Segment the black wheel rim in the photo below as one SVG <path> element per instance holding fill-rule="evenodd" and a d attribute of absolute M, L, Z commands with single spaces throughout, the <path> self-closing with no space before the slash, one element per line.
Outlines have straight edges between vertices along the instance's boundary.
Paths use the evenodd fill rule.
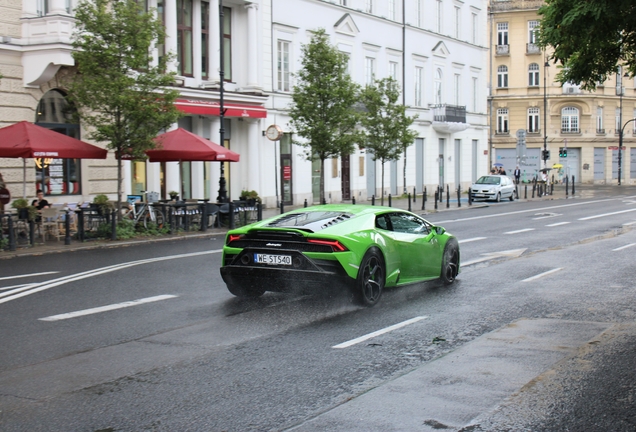
<path fill-rule="evenodd" d="M 458 272 L 458 251 L 453 249 L 451 252 L 449 257 L 446 263 L 445 270 L 445 279 L 449 282 L 453 282 Z"/>
<path fill-rule="evenodd" d="M 363 284 L 362 288 L 364 297 L 367 302 L 372 304 L 378 301 L 382 292 L 384 282 L 383 269 L 380 260 L 376 257 L 370 257 L 365 266 L 363 276 Z"/>

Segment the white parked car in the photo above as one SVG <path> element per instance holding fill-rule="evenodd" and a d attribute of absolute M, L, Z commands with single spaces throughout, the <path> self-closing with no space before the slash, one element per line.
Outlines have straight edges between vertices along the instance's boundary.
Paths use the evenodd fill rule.
<path fill-rule="evenodd" d="M 515 185 L 512 179 L 504 175 L 487 175 L 479 178 L 476 182 L 472 184 L 470 192 L 473 200 L 493 200 L 498 202 L 502 199 L 508 198 L 510 201 L 514 201 L 515 193 Z"/>

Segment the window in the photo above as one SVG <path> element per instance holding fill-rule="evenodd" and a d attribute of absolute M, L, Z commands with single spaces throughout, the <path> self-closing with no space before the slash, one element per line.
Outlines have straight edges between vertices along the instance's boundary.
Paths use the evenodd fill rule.
<path fill-rule="evenodd" d="M 428 234 L 429 229 L 424 221 L 416 216 L 403 213 L 393 213 L 389 215 L 392 231 L 397 232 L 411 234 Z"/>
<path fill-rule="evenodd" d="M 497 87 L 500 88 L 507 88 L 508 86 L 508 70 L 507 66 L 503 65 L 499 65 L 497 71 Z"/>
<path fill-rule="evenodd" d="M 423 6 L 422 4 L 423 0 L 416 0 L 416 26 L 418 27 L 422 27 L 422 20 Z"/>
<path fill-rule="evenodd" d="M 459 39 L 460 38 L 461 30 L 461 10 L 459 7 L 455 7 L 455 38 Z"/>
<path fill-rule="evenodd" d="M 561 133 L 579 133 L 579 110 L 574 107 L 566 107 L 562 109 L 561 116 Z"/>
<path fill-rule="evenodd" d="M 442 73 L 441 69 L 437 69 L 436 71 L 434 83 L 435 87 L 434 92 L 435 90 L 434 98 L 435 96 L 435 104 L 440 105 L 442 104 Z"/>
<path fill-rule="evenodd" d="M 277 91 L 290 92 L 290 41 L 278 40 L 277 45 Z"/>
<path fill-rule="evenodd" d="M 201 68 L 202 76 L 204 79 L 208 78 L 209 70 L 208 54 L 209 34 L 209 2 L 201 2 Z"/>
<path fill-rule="evenodd" d="M 496 132 L 501 134 L 509 132 L 508 127 L 508 109 L 506 108 L 500 108 L 498 109 L 497 110 L 497 128 Z"/>
<path fill-rule="evenodd" d="M 37 10 L 37 15 L 40 16 L 45 16 L 49 11 L 49 0 L 37 0 L 36 4 Z"/>
<path fill-rule="evenodd" d="M 459 74 L 455 74 L 454 77 L 454 104 L 457 106 L 461 105 L 460 104 L 460 97 L 461 91 L 460 87 L 461 83 L 461 78 Z"/>
<path fill-rule="evenodd" d="M 394 20 L 396 19 L 396 0 L 389 0 L 388 5 L 388 11 L 389 19 Z"/>
<path fill-rule="evenodd" d="M 393 61 L 390 61 L 389 64 L 389 76 L 395 80 L 397 83 L 398 79 L 398 63 Z"/>
<path fill-rule="evenodd" d="M 633 134 L 636 135 L 636 113 L 636 109 L 634 109 L 633 114 L 632 120 L 633 118 L 635 121 L 632 122 Z"/>
<path fill-rule="evenodd" d="M 478 41 L 478 15 L 474 12 L 472 15 L 472 30 L 471 35 L 472 33 L 472 38 L 471 42 L 476 45 Z"/>
<path fill-rule="evenodd" d="M 540 112 L 539 108 L 535 107 L 528 108 L 528 132 L 533 133 L 538 133 L 540 130 Z"/>
<path fill-rule="evenodd" d="M 232 38 L 231 15 L 231 8 L 223 7 L 223 33 L 224 53 L 224 57 L 223 61 L 224 65 L 224 81 L 232 81 L 232 50 Z"/>
<path fill-rule="evenodd" d="M 422 106 L 422 95 L 423 73 L 423 67 L 415 67 L 415 78 L 414 76 L 415 81 L 414 85 L 415 89 L 414 105 L 420 107 Z"/>
<path fill-rule="evenodd" d="M 193 30 L 192 25 L 193 21 L 192 12 L 192 0 L 177 0 L 177 57 L 179 64 L 179 74 L 185 76 L 193 76 Z"/>
<path fill-rule="evenodd" d="M 367 85 L 372 85 L 375 77 L 375 59 L 371 57 L 366 57 L 365 60 L 365 81 Z"/>
<path fill-rule="evenodd" d="M 345 52 L 342 52 L 342 53 L 345 58 L 345 69 L 344 73 L 349 75 L 351 74 L 351 70 L 350 66 L 351 58 L 350 54 Z"/>
<path fill-rule="evenodd" d="M 497 26 L 497 45 L 502 46 L 507 46 L 508 44 L 508 23 L 506 22 L 504 23 L 498 23 Z"/>
<path fill-rule="evenodd" d="M 536 34 L 536 30 L 539 25 L 539 22 L 535 20 L 528 22 L 528 43 L 532 44 L 536 44 L 537 40 Z"/>
<path fill-rule="evenodd" d="M 539 86 L 539 66 L 537 63 L 533 63 L 529 65 L 528 73 L 529 78 L 528 85 L 532 87 L 533 86 Z"/>
<path fill-rule="evenodd" d="M 604 133 L 603 118 L 603 107 L 597 107 L 597 108 L 596 129 L 597 133 Z"/>
<path fill-rule="evenodd" d="M 373 0 L 365 0 L 365 12 L 369 13 L 373 13 Z"/>
<path fill-rule="evenodd" d="M 473 85 L 472 92 L 473 97 L 472 98 L 472 111 L 474 112 L 478 112 L 478 78 L 474 77 L 473 76 L 472 81 Z"/>
<path fill-rule="evenodd" d="M 437 3 L 436 12 L 436 18 L 437 32 L 440 33 L 442 32 L 442 6 L 443 8 L 442 0 L 437 0 L 436 5 Z"/>

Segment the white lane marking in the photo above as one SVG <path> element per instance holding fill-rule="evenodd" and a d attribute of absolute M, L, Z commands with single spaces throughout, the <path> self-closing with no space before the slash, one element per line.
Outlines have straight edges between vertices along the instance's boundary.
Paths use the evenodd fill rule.
<path fill-rule="evenodd" d="M 26 287 L 31 287 L 37 285 L 32 283 L 33 284 L 24 284 L 9 286 L 0 288 L 0 291 L 2 291 L 19 288 Z"/>
<path fill-rule="evenodd" d="M 609 216 L 611 216 L 624 213 L 636 211 L 636 207 L 632 209 L 620 211 L 608 213 L 593 216 L 577 219 L 582 221 Z"/>
<path fill-rule="evenodd" d="M 623 223 L 623 226 L 630 226 L 636 224 L 636 221 L 632 221 L 632 222 Z"/>
<path fill-rule="evenodd" d="M 554 227 L 563 225 L 571 223 L 569 222 L 557 222 L 559 223 L 555 223 L 546 225 L 546 227 Z"/>
<path fill-rule="evenodd" d="M 183 258 L 216 253 L 220 253 L 223 251 L 219 249 L 217 250 L 205 251 L 192 253 L 175 255 L 135 261 L 105 267 L 67 276 L 49 281 L 17 289 L 10 292 L 0 294 L 0 304 L 25 296 L 71 282 L 135 266 L 145 264 L 161 261 Z"/>
<path fill-rule="evenodd" d="M 616 201 L 616 199 L 606 199 L 602 200 L 592 201 L 553 206 L 536 209 L 532 209 L 509 212 L 499 213 L 495 214 L 463 218 L 435 222 L 435 225 L 440 225 L 455 222 L 459 222 L 475 220 L 498 217 L 505 216 L 528 213 L 532 212 L 533 213 L 549 210 L 568 207 L 599 203 L 611 201 Z"/>
<path fill-rule="evenodd" d="M 496 258 L 509 257 L 511 258 L 521 256 L 525 252 L 526 248 L 521 248 L 523 249 L 519 249 L 489 253 L 485 253 L 483 257 L 461 263 L 461 268 L 474 264 L 494 259 Z"/>
<path fill-rule="evenodd" d="M 461 243 L 465 243 L 482 240 L 486 239 L 486 237 L 474 237 L 476 238 L 472 238 L 460 240 L 457 242 Z"/>
<path fill-rule="evenodd" d="M 611 250 L 614 251 L 619 251 L 636 245 L 636 243 L 632 243 L 630 244 L 624 245 L 624 246 L 613 249 Z"/>
<path fill-rule="evenodd" d="M 54 274 L 59 273 L 59 271 L 51 271 L 49 272 L 44 272 L 28 274 L 21 275 L 17 275 L 4 277 L 0 277 L 0 280 L 5 280 L 23 278 L 37 276 L 43 275 Z"/>
<path fill-rule="evenodd" d="M 406 326 L 414 323 L 429 318 L 425 316 L 419 316 L 388 327 L 348 341 L 337 345 L 332 346 L 332 348 L 340 349 L 349 347 L 351 346 L 375 337 L 392 331 Z"/>
<path fill-rule="evenodd" d="M 551 218 L 559 216 L 562 216 L 562 214 L 558 214 L 554 213 L 546 216 L 542 216 L 534 218 L 531 219 L 533 220 L 539 220 L 544 219 Z"/>
<path fill-rule="evenodd" d="M 534 276 L 525 279 L 520 282 L 529 282 L 540 278 L 562 270 L 562 268 L 556 268 Z"/>
<path fill-rule="evenodd" d="M 535 229 L 533 228 L 528 228 L 524 229 L 518 230 L 506 232 L 504 233 L 505 235 L 516 234 L 525 232 L 532 231 Z"/>
<path fill-rule="evenodd" d="M 161 295 L 157 296 L 140 299 L 99 307 L 55 315 L 38 319 L 42 321 L 56 321 L 68 319 L 83 316 L 129 307 L 168 299 L 178 297 L 175 295 Z"/>

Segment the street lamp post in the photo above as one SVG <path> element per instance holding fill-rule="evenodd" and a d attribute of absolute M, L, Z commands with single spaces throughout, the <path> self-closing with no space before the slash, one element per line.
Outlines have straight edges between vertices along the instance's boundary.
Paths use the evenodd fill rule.
<path fill-rule="evenodd" d="M 544 108 L 543 112 L 544 116 L 544 126 L 543 124 L 544 132 L 544 139 L 543 154 L 544 168 L 548 169 L 547 168 L 547 69 L 549 66 L 549 62 L 545 60 L 544 65 Z"/>
<path fill-rule="evenodd" d="M 220 81 L 219 88 L 219 97 L 220 109 L 219 113 L 220 121 L 220 127 L 219 131 L 220 139 L 220 145 L 224 147 L 224 116 L 225 112 L 224 105 L 224 19 L 223 4 L 222 0 L 219 0 L 220 45 L 219 48 L 220 55 L 219 80 Z M 223 203 L 228 201 L 227 195 L 226 184 L 224 173 L 224 162 L 220 161 L 220 171 L 219 188 L 217 202 Z"/>

